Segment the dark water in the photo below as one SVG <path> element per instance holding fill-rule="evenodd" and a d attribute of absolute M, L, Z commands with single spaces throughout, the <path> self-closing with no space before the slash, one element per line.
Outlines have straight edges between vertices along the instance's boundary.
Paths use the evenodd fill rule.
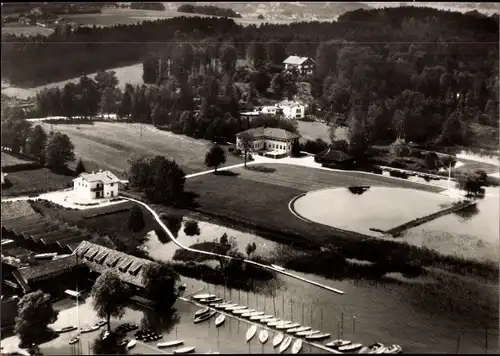
<path fill-rule="evenodd" d="M 425 352 L 456 353 L 458 348 L 461 353 L 484 353 L 487 346 L 489 354 L 498 351 L 499 285 L 478 280 L 474 278 L 461 277 L 430 269 L 425 276 L 410 279 L 396 273 L 388 274 L 382 281 L 351 280 L 335 281 L 312 275 L 298 274 L 344 291 L 345 295 L 335 295 L 328 291 L 282 275 L 270 286 L 268 295 L 240 292 L 187 278 L 183 278 L 192 291 L 203 287 L 219 295 L 274 315 L 302 323 L 332 334 L 333 339 L 339 335 L 341 321 L 343 317 L 343 337 L 367 344 L 376 342 L 401 344 L 407 353 Z M 487 188 L 487 197 L 478 203 L 476 210 L 445 216 L 410 230 L 400 240 L 433 248 L 443 253 L 472 256 L 479 260 L 498 260 L 498 202 L 497 190 Z M 197 237 L 183 236 L 181 228 L 180 237 L 182 243 L 189 245 L 197 242 L 213 240 L 225 232 L 234 237 L 241 251 L 250 240 L 258 244 L 257 253 L 266 257 L 284 253 L 289 248 L 250 233 L 244 232 L 205 222 L 200 222 L 201 235 Z M 411 195 L 412 206 L 437 207 L 450 201 L 449 197 L 414 191 L 397 193 Z M 177 246 L 171 243 L 162 244 L 152 235 L 146 247 L 155 258 L 170 259 Z M 345 189 L 343 195 L 347 199 L 367 198 L 371 188 L 361 194 L 354 194 Z M 352 219 L 352 209 L 338 210 L 339 218 Z M 355 208 L 369 214 L 370 210 L 362 203 Z M 370 226 L 380 221 L 364 217 Z M 231 352 L 245 353 L 249 350 L 239 349 Z"/>

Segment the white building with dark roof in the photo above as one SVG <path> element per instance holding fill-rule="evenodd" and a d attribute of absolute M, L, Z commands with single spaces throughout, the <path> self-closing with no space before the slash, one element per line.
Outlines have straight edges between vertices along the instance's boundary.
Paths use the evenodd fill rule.
<path fill-rule="evenodd" d="M 100 170 L 99 172 L 85 173 L 80 174 L 80 176 L 73 180 L 74 186 L 73 191 L 78 198 L 90 200 L 117 197 L 119 194 L 119 184 L 123 181 L 109 171 L 104 171 Z"/>
<path fill-rule="evenodd" d="M 291 154 L 293 143 L 300 138 L 300 135 L 288 131 L 283 129 L 275 128 L 257 127 L 259 128 L 254 128 L 241 132 L 236 135 L 236 148 L 242 150 L 242 146 L 240 138 L 243 133 L 251 135 L 253 148 L 252 151 L 257 152 L 262 152 L 265 156 L 278 157 L 287 156 Z"/>
<path fill-rule="evenodd" d="M 289 119 L 303 119 L 305 116 L 305 105 L 297 101 L 293 101 L 285 100 L 278 104 L 278 107 L 282 109 L 283 116 Z"/>
<path fill-rule="evenodd" d="M 283 62 L 286 71 L 293 70 L 291 69 L 296 69 L 299 73 L 303 74 L 312 75 L 314 72 L 315 65 L 315 61 L 308 57 L 301 57 L 293 55 L 285 59 Z"/>

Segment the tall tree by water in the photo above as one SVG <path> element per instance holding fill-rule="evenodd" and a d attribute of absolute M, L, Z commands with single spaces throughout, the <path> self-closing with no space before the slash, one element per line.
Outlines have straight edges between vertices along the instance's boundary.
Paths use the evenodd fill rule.
<path fill-rule="evenodd" d="M 110 322 L 111 317 L 120 319 L 124 316 L 126 307 L 130 296 L 130 290 L 126 283 L 121 280 L 115 272 L 111 271 L 104 271 L 97 279 L 91 291 L 93 307 L 99 317 L 107 319 L 107 325 L 108 331 L 111 331 Z"/>

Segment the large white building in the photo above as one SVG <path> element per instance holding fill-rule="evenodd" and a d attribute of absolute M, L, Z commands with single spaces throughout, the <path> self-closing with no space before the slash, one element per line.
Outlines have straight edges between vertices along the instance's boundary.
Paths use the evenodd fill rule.
<path fill-rule="evenodd" d="M 265 152 L 265 156 L 271 156 L 275 157 L 282 156 L 286 156 L 290 155 L 294 141 L 298 140 L 301 136 L 283 129 L 275 128 L 258 127 L 241 132 L 236 135 L 236 149 L 243 150 L 240 137 L 243 133 L 251 134 L 253 147 L 251 151 L 256 152 Z"/>
<path fill-rule="evenodd" d="M 286 100 L 279 103 L 278 107 L 282 109 L 283 115 L 285 117 L 289 119 L 303 119 L 305 116 L 305 105 L 304 105 L 299 102 L 295 101 L 290 101 Z"/>
<path fill-rule="evenodd" d="M 119 183 L 122 181 L 112 173 L 108 171 L 104 171 L 100 170 L 99 172 L 83 173 L 80 176 L 73 180 L 74 186 L 74 192 L 77 197 L 89 200 L 118 197 L 119 193 Z"/>
<path fill-rule="evenodd" d="M 315 61 L 308 57 L 301 57 L 292 55 L 283 61 L 283 63 L 285 66 L 285 70 L 287 71 L 295 69 L 301 74 L 312 75 L 314 72 L 315 65 Z"/>

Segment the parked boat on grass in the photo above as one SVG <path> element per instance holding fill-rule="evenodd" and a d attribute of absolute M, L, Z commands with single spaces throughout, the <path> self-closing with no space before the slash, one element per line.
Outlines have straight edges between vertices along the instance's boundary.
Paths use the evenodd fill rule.
<path fill-rule="evenodd" d="M 297 354 L 301 351 L 303 342 L 301 339 L 297 339 L 294 343 L 292 347 L 292 352 L 293 354 Z"/>
<path fill-rule="evenodd" d="M 195 312 L 194 317 L 196 318 L 205 314 L 209 312 L 211 308 L 207 307 L 206 308 L 200 309 L 199 310 Z"/>
<path fill-rule="evenodd" d="M 273 347 L 277 347 L 283 340 L 284 338 L 284 334 L 282 333 L 278 333 L 273 339 Z"/>
<path fill-rule="evenodd" d="M 290 345 L 292 341 L 292 338 L 290 337 L 286 337 L 281 344 L 279 348 L 279 353 L 283 353 Z"/>
<path fill-rule="evenodd" d="M 246 336 L 246 341 L 249 342 L 255 335 L 257 331 L 257 327 L 256 325 L 252 325 L 247 331 Z"/>
<path fill-rule="evenodd" d="M 259 341 L 263 344 L 267 342 L 269 335 L 267 330 L 264 329 L 260 331 L 259 336 Z"/>
<path fill-rule="evenodd" d="M 159 348 L 176 347 L 174 346 L 182 345 L 183 344 L 183 340 L 173 340 L 175 341 L 171 341 L 159 343 L 157 345 L 158 349 Z"/>
<path fill-rule="evenodd" d="M 211 311 L 206 314 L 202 315 L 194 320 L 194 323 L 199 323 L 209 319 L 215 315 L 216 313 L 216 311 Z"/>
<path fill-rule="evenodd" d="M 343 352 L 352 352 L 360 349 L 364 346 L 362 344 L 358 343 L 353 343 L 346 345 L 337 347 L 337 350 Z"/>
<path fill-rule="evenodd" d="M 174 354 L 184 354 L 193 352 L 195 349 L 195 347 L 182 347 L 184 348 L 180 348 L 173 351 Z"/>
<path fill-rule="evenodd" d="M 223 324 L 225 320 L 226 316 L 223 314 L 219 314 L 215 320 L 215 324 L 217 327 Z"/>

